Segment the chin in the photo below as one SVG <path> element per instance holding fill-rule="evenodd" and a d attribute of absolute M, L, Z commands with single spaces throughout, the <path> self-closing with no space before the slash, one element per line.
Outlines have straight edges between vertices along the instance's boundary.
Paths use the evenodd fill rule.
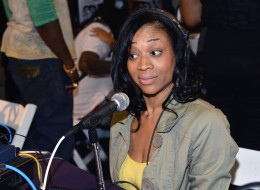
<path fill-rule="evenodd" d="M 141 88 L 141 90 L 144 96 L 149 97 L 154 97 L 158 95 L 159 94 L 163 94 L 167 95 L 168 93 L 168 96 L 171 92 L 173 86 L 172 85 L 168 85 L 163 88 L 158 89 L 157 87 L 157 89 L 153 88 L 148 89 L 146 88 Z M 168 88 L 169 87 L 171 88 Z"/>

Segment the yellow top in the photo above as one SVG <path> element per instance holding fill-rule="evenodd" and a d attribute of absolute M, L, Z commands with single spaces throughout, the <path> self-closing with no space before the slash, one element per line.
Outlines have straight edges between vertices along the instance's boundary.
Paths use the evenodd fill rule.
<path fill-rule="evenodd" d="M 146 165 L 146 163 L 140 163 L 135 161 L 131 159 L 131 158 L 127 153 L 127 156 L 122 165 L 120 169 L 119 178 L 120 181 L 127 181 L 133 184 L 139 188 L 137 189 L 141 189 L 143 171 Z M 123 188 L 129 190 L 136 190 L 136 188 L 130 184 L 126 183 L 121 183 L 118 185 Z"/>

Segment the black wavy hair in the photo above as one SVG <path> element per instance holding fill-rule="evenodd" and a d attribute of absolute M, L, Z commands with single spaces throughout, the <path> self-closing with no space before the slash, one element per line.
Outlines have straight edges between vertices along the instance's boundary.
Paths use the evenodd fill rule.
<path fill-rule="evenodd" d="M 129 107 L 126 109 L 131 113 L 136 114 L 137 118 L 140 118 L 140 111 L 146 110 L 146 106 L 143 97 L 142 93 L 134 83 L 129 74 L 127 68 L 127 62 L 133 37 L 137 31 L 145 24 L 157 24 L 159 28 L 165 31 L 170 37 L 176 60 L 176 66 L 174 70 L 172 82 L 175 84 L 170 95 L 164 102 L 162 106 L 165 108 L 165 106 L 172 94 L 175 100 L 182 103 L 190 102 L 196 99 L 200 96 L 202 88 L 202 77 L 196 70 L 196 64 L 191 61 L 190 57 L 191 49 L 190 51 L 189 35 L 187 31 L 183 29 L 178 21 L 174 17 L 174 16 L 167 12 L 159 9 L 141 9 L 132 14 L 126 21 L 121 29 L 113 55 L 111 73 L 115 92 L 124 92 L 129 96 L 130 102 Z"/>

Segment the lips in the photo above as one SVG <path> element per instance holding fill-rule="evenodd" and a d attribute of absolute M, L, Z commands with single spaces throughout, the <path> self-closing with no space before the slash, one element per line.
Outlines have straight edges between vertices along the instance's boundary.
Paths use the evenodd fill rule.
<path fill-rule="evenodd" d="M 141 76 L 143 77 L 138 77 L 139 82 L 144 85 L 148 85 L 153 83 L 156 79 L 158 77 L 154 76 Z"/>

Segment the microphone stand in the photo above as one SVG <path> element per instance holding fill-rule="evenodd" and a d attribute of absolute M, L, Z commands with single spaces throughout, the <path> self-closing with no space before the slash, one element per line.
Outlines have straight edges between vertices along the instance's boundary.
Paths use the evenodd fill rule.
<path fill-rule="evenodd" d="M 88 131 L 89 136 L 89 140 L 93 148 L 94 152 L 96 167 L 97 176 L 97 180 L 98 190 L 105 190 L 105 186 L 103 174 L 101 161 L 100 156 L 100 154 L 98 142 L 98 135 L 96 129 L 94 127 L 90 127 Z"/>

